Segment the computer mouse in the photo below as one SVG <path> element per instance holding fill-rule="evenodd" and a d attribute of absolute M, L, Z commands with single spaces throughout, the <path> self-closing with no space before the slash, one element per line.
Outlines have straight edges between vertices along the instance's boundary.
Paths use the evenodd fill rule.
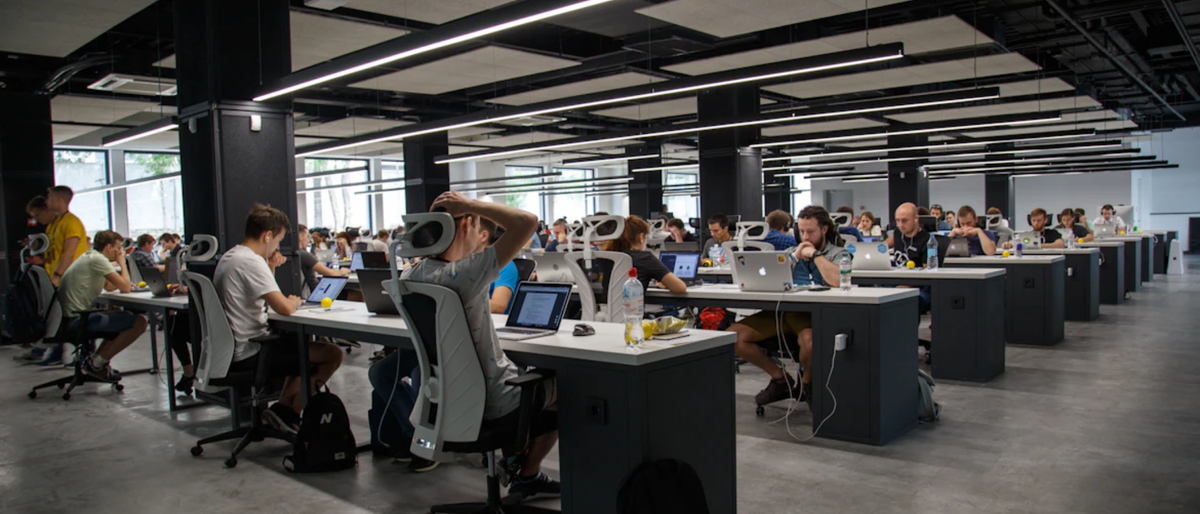
<path fill-rule="evenodd" d="M 595 334 L 594 328 L 587 324 L 580 323 L 575 325 L 573 332 L 573 336 L 589 336 Z"/>

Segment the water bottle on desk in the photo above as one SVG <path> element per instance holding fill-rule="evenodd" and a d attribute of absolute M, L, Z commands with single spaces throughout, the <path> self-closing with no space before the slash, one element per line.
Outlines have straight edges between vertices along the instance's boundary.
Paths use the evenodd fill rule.
<path fill-rule="evenodd" d="M 939 249 L 937 239 L 935 235 L 931 234 L 930 233 L 926 247 L 927 260 L 926 264 L 926 268 L 931 271 L 935 271 L 939 268 L 938 257 Z"/>
<path fill-rule="evenodd" d="M 642 323 L 644 315 L 644 290 L 639 280 L 638 282 L 636 268 L 631 267 L 622 291 L 622 298 L 625 320 L 625 340 L 627 347 L 635 348 L 640 347 L 645 338 Z"/>
<path fill-rule="evenodd" d="M 842 253 L 837 262 L 839 268 L 840 284 L 839 283 L 840 289 L 844 292 L 849 292 L 851 287 L 851 278 L 852 260 L 849 253 Z"/>
<path fill-rule="evenodd" d="M 1023 256 L 1023 247 L 1024 247 L 1023 243 L 1019 242 L 1018 242 L 1015 247 L 1015 256 L 1019 258 Z"/>

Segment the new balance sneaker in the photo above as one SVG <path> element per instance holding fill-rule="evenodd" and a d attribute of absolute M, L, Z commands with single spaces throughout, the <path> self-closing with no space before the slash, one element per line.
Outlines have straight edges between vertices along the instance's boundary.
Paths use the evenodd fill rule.
<path fill-rule="evenodd" d="M 779 379 L 773 379 L 769 382 L 768 386 L 758 393 L 755 398 L 756 404 L 760 406 L 791 398 L 793 399 L 798 398 L 799 390 L 796 380 L 790 375 L 786 373 Z"/>
<path fill-rule="evenodd" d="M 423 473 L 431 471 L 437 468 L 441 464 L 438 462 L 429 460 L 410 454 L 411 459 L 408 465 L 408 469 L 416 473 Z"/>
<path fill-rule="evenodd" d="M 269 425 L 277 430 L 294 435 L 298 433 L 301 417 L 294 410 L 281 404 L 276 402 L 267 409 L 263 414 L 264 421 Z"/>
<path fill-rule="evenodd" d="M 61 345 L 57 345 L 44 352 L 42 360 L 36 364 L 40 366 L 59 366 L 63 365 L 63 349 Z"/>
<path fill-rule="evenodd" d="M 107 382 L 116 382 L 121 379 L 121 375 L 109 365 L 106 363 L 104 366 L 98 367 L 89 359 L 82 364 L 82 369 L 85 374 L 99 380 Z"/>
<path fill-rule="evenodd" d="M 46 349 L 40 347 L 32 346 L 22 350 L 22 351 L 12 357 L 14 361 L 23 362 L 37 362 L 43 359 Z"/>
<path fill-rule="evenodd" d="M 189 396 L 193 394 L 194 387 L 193 387 L 195 378 L 187 375 L 183 375 L 174 387 L 174 390 L 185 395 Z"/>
<path fill-rule="evenodd" d="M 552 498 L 561 496 L 561 483 L 548 477 L 545 473 L 539 472 L 536 476 L 528 478 L 517 477 L 510 486 L 508 491 L 509 495 L 514 495 L 523 499 L 540 498 Z"/>

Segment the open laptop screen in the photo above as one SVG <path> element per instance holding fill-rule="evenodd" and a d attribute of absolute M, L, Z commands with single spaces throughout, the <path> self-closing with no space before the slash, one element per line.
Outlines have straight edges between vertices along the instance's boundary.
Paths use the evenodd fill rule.
<path fill-rule="evenodd" d="M 571 294 L 571 284 L 563 284 L 528 282 L 522 282 L 518 286 L 506 326 L 512 327 L 531 328 L 537 329 L 557 330 L 565 312 L 565 308 Z"/>
<path fill-rule="evenodd" d="M 307 300 L 308 303 L 320 303 L 325 297 L 336 300 L 341 291 L 344 287 L 348 279 L 345 277 L 323 277 L 311 293 Z"/>
<path fill-rule="evenodd" d="M 675 276 L 681 279 L 695 279 L 699 262 L 699 253 L 685 253 L 665 252 L 660 254 L 660 259 L 667 268 L 670 269 Z"/>

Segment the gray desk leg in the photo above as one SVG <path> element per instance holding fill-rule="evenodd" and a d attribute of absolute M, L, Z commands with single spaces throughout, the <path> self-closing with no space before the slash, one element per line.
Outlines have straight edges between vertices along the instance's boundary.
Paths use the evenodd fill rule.
<path fill-rule="evenodd" d="M 986 382 L 1005 371 L 1005 319 L 997 314 L 1004 311 L 1005 276 L 998 276 L 982 280 L 942 280 L 932 285 L 932 359 L 931 370 L 934 378 L 978 382 Z"/>
<path fill-rule="evenodd" d="M 1073 321 L 1093 321 L 1099 316 L 1099 253 L 1087 253 L 1085 254 L 1068 254 L 1064 256 L 1067 270 L 1065 293 L 1065 319 Z"/>
<path fill-rule="evenodd" d="M 159 372 L 158 357 L 158 350 L 157 331 L 155 328 L 156 323 L 153 319 L 156 313 L 152 310 L 146 312 L 151 319 L 149 324 L 150 328 L 152 359 L 151 366 L 149 370 L 149 374 L 156 374 Z"/>
<path fill-rule="evenodd" d="M 167 388 L 169 412 L 175 412 L 178 408 L 174 387 L 175 383 L 174 364 L 174 357 L 171 351 L 170 344 L 170 338 L 167 332 L 167 321 L 168 311 L 165 307 L 160 311 L 162 327 L 164 332 L 164 338 L 167 342 L 166 355 Z M 176 315 L 186 315 L 186 313 L 180 313 Z"/>
<path fill-rule="evenodd" d="M 814 319 L 813 364 L 813 429 L 827 419 L 816 434 L 821 437 L 872 445 L 882 445 L 902 435 L 916 426 L 917 390 L 917 298 L 910 298 L 880 306 L 822 306 Z M 851 336 L 848 348 L 834 356 L 834 341 L 837 333 Z"/>

